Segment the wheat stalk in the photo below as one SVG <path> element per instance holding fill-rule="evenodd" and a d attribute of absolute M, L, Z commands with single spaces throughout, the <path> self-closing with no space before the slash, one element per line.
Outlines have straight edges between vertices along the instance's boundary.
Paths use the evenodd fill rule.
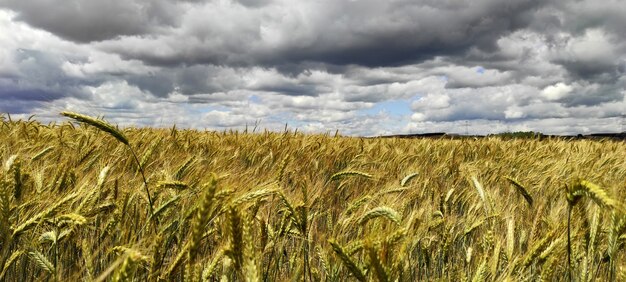
<path fill-rule="evenodd" d="M 148 199 L 149 205 L 149 211 L 150 215 L 153 215 L 154 206 L 150 192 L 148 188 L 148 185 L 143 168 L 135 152 L 132 148 L 127 137 L 119 130 L 117 128 L 103 120 L 94 118 L 89 116 L 77 113 L 64 111 L 61 115 L 71 118 L 75 120 L 95 127 L 103 131 L 108 133 L 120 142 L 124 144 L 128 147 L 132 154 L 142 176 L 146 193 Z M 155 221 L 156 220 L 158 225 L 158 219 L 153 217 Z M 156 230 L 156 224 L 155 226 L 155 232 Z"/>

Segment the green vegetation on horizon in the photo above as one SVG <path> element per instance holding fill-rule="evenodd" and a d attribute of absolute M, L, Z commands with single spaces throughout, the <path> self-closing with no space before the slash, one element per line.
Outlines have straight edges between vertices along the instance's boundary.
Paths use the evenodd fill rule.
<path fill-rule="evenodd" d="M 560 281 L 626 280 L 626 202 L 626 142 L 604 140 L 514 139 L 491 137 L 480 139 L 371 139 L 283 132 L 245 133 L 166 129 L 120 129 L 98 119 L 73 113 L 63 113 L 73 121 L 57 125 L 43 125 L 35 121 L 9 121 L 0 115 L 0 281 L 425 281 Z"/>

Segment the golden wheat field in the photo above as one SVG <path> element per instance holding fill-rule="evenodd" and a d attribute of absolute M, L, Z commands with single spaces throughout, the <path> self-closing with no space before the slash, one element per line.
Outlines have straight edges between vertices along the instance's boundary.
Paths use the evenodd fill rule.
<path fill-rule="evenodd" d="M 513 139 L 371 139 L 324 135 L 309 135 L 293 132 L 221 132 L 169 129 L 119 129 L 101 120 L 65 111 L 68 123 L 43 125 L 35 121 L 12 121 L 3 116 L 0 128 L 0 280 L 9 281 L 508 281 L 626 281 L 626 202 L 626 143 L 614 141 Z"/>

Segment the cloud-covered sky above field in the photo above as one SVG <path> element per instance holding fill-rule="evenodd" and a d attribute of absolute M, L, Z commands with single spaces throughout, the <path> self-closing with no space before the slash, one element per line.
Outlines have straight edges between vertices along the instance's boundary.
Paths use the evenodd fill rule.
<path fill-rule="evenodd" d="M 203 129 L 243 128 L 247 125 L 281 131 L 285 124 L 305 132 L 333 132 L 337 129 L 344 134 L 365 136 L 385 134 L 440 132 L 485 134 L 506 131 L 532 130 L 556 134 L 622 131 L 622 116 L 626 111 L 626 3 L 622 0 L 508 0 L 305 0 L 185 0 L 122 0 L 100 1 L 76 0 L 1 0 L 0 9 L 0 111 L 24 118 L 34 114 L 42 121 L 62 120 L 57 113 L 65 109 L 104 117 L 115 123 L 131 126 L 172 126 Z"/>

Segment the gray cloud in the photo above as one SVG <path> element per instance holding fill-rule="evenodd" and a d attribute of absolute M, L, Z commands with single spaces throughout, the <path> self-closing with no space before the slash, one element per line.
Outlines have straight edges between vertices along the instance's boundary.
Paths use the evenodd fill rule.
<path fill-rule="evenodd" d="M 215 2 L 209 2 L 187 12 L 184 16 L 179 27 L 170 32 L 103 42 L 101 48 L 122 54 L 126 58 L 138 59 L 154 65 L 199 64 L 225 64 L 278 66 L 302 62 L 319 62 L 335 65 L 356 64 L 366 66 L 383 66 L 400 65 L 429 59 L 434 56 L 462 53 L 473 47 L 488 51 L 493 50 L 497 39 L 501 36 L 526 26 L 532 21 L 532 12 L 541 7 L 544 1 L 518 0 L 504 2 L 487 0 L 479 1 L 392 1 L 386 2 L 363 0 L 359 1 L 272 2 L 253 8 Z"/>
<path fill-rule="evenodd" d="M 8 0 L 0 3 L 0 7 L 4 7 L 17 12 L 16 20 L 23 21 L 35 27 L 46 30 L 66 39 L 79 42 L 97 41 L 115 38 L 119 36 L 138 35 L 158 31 L 158 27 L 176 24 L 179 14 L 181 10 L 172 1 L 146 1 L 142 0 L 132 1 L 121 0 L 105 1 L 92 1 L 74 0 L 68 1 L 38 0 L 32 1 Z"/>
<path fill-rule="evenodd" d="M 112 1 L 106 2 L 37 0 L 33 1 L 8 0 L 0 3 L 0 29 L 8 31 L 0 34 L 0 111 L 25 114 L 35 113 L 52 120 L 59 110 L 68 108 L 106 115 L 119 124 L 159 126 L 166 122 L 197 128 L 242 128 L 259 120 L 267 127 L 280 130 L 286 122 L 308 131 L 341 130 L 348 134 L 369 135 L 385 133 L 407 133 L 429 128 L 433 131 L 453 130 L 465 120 L 472 120 L 478 130 L 537 129 L 548 133 L 594 130 L 592 122 L 605 123 L 616 118 L 625 110 L 626 38 L 626 6 L 620 0 L 608 0 L 599 5 L 591 0 L 437 1 L 433 0 L 353 1 L 234 0 L 230 1 Z M 597 130 L 618 129 L 598 124 Z"/>

